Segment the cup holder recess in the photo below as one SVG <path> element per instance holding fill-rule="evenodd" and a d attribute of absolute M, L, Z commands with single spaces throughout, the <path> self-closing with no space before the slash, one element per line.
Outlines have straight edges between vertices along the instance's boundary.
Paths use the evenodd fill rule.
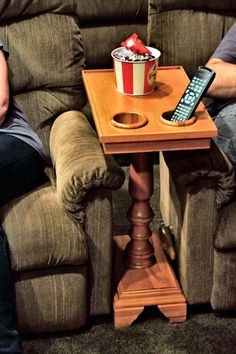
<path fill-rule="evenodd" d="M 187 126 L 193 124 L 197 119 L 196 115 L 187 120 L 182 122 L 175 122 L 170 120 L 174 111 L 172 110 L 164 112 L 162 114 L 158 117 L 161 123 L 172 126 Z"/>
<path fill-rule="evenodd" d="M 123 112 L 115 114 L 111 119 L 111 123 L 116 127 L 119 128 L 128 129 L 132 129 L 139 128 L 147 124 L 148 120 L 143 114 L 134 112 Z"/>

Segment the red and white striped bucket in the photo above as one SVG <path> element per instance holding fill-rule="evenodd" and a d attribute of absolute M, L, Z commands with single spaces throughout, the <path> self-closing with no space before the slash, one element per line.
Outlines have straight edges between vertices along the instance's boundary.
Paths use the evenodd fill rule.
<path fill-rule="evenodd" d="M 126 61 L 122 61 L 121 59 L 117 59 L 114 55 L 114 53 L 120 50 L 122 51 L 124 48 L 123 46 L 112 51 L 111 56 L 112 56 L 114 65 L 116 82 L 116 90 L 124 94 L 131 95 L 144 95 L 153 92 L 156 74 L 156 71 L 161 53 L 157 48 L 147 47 L 151 52 L 154 57 L 148 61 L 136 61 L 132 62 Z"/>

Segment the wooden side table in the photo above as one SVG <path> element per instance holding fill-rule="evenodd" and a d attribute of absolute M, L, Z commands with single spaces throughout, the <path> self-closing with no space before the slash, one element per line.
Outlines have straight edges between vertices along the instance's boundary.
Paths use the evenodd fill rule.
<path fill-rule="evenodd" d="M 82 74 L 93 115 L 99 139 L 106 154 L 127 153 L 132 154 L 132 161 L 130 166 L 129 191 L 132 198 L 132 203 L 127 215 L 131 225 L 128 235 L 114 238 L 117 247 L 115 269 L 117 281 L 117 290 L 114 300 L 114 317 L 115 327 L 122 327 L 129 326 L 143 310 L 145 306 L 156 305 L 163 314 L 172 322 L 181 322 L 186 320 L 186 301 L 170 265 L 164 254 L 158 235 L 150 230 L 149 224 L 152 220 L 153 214 L 149 201 L 153 191 L 153 165 L 151 152 L 157 151 L 176 150 L 205 149 L 210 147 L 210 138 L 217 135 L 217 130 L 215 126 L 202 103 L 200 104 L 196 113 L 196 120 L 185 126 L 173 126 L 163 123 L 162 117 L 164 113 L 174 109 L 189 81 L 187 76 L 182 67 L 159 67 L 156 79 L 157 88 L 153 93 L 143 96 L 128 96 L 117 92 L 115 88 L 115 78 L 113 70 L 84 70 Z"/>

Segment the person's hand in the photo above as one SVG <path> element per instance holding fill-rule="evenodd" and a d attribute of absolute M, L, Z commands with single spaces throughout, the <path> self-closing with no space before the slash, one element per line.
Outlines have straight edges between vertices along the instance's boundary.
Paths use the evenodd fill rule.
<path fill-rule="evenodd" d="M 6 60 L 3 52 L 0 49 L 0 126 L 2 125 L 5 119 L 9 104 L 9 90 L 8 73 Z"/>

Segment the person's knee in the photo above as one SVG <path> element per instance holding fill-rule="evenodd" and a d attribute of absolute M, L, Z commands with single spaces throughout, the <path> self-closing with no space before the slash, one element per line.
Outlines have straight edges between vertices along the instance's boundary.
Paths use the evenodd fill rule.
<path fill-rule="evenodd" d="M 233 165 L 235 170 L 236 170 L 236 105 L 232 105 L 232 106 L 227 107 L 224 109 L 215 117 L 214 122 L 217 127 L 218 131 L 218 136 L 217 134 L 216 142 L 218 145 L 227 156 Z"/>

